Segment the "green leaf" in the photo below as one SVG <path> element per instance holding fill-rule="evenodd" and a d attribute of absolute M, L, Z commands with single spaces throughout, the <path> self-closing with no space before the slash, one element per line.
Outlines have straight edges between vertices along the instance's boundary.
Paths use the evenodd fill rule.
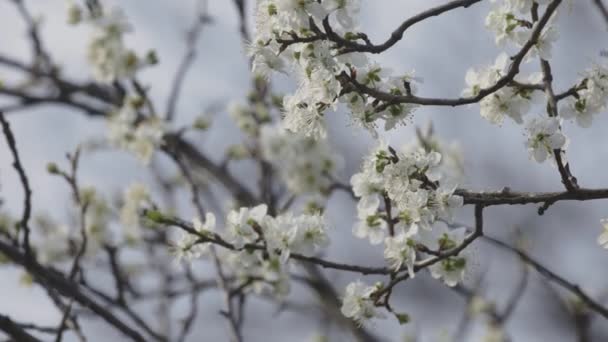
<path fill-rule="evenodd" d="M 395 313 L 395 317 L 396 317 L 400 325 L 402 325 L 406 324 L 410 322 L 410 317 L 408 314 L 404 313 Z"/>

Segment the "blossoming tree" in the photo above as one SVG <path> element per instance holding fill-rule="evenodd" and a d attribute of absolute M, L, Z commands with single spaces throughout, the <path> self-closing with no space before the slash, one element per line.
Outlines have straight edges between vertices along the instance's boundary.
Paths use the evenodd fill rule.
<path fill-rule="evenodd" d="M 599 299 L 560 274 L 558 265 L 543 265 L 524 249 L 484 234 L 484 210 L 491 206 L 537 204 L 540 216 L 558 201 L 584 201 L 608 198 L 608 188 L 583 188 L 575 177 L 567 158 L 567 125 L 591 126 L 595 117 L 606 111 L 608 96 L 608 68 L 599 61 L 581 71 L 581 78 L 567 89 L 554 88 L 551 60 L 552 45 L 558 38 L 556 24 L 567 0 L 494 0 L 484 23 L 503 52 L 485 66 L 473 66 L 462 76 L 464 89 L 460 97 L 441 98 L 419 92 L 419 78 L 413 73 L 398 74 L 373 60 L 375 55 L 386 52 L 401 41 L 411 27 L 453 11 L 465 11 L 484 0 L 449 0 L 407 18 L 381 43 L 373 43 L 359 24 L 360 9 L 358 0 L 257 0 L 247 4 L 254 8 L 254 29 L 249 33 L 245 0 L 235 0 L 245 49 L 251 63 L 252 90 L 246 99 L 235 99 L 226 111 L 242 133 L 217 162 L 186 136 L 215 129 L 211 117 L 203 115 L 186 127 L 177 127 L 174 120 L 182 83 L 196 56 L 197 39 L 211 18 L 202 5 L 187 36 L 188 48 L 176 74 L 164 109 L 137 74 L 159 62 L 154 50 L 136 52 L 124 39 L 133 30 L 124 11 L 94 0 L 68 2 L 67 24 L 92 32 L 86 52 L 91 75 L 77 80 L 64 75 L 39 35 L 40 26 L 23 0 L 11 0 L 27 25 L 34 58 L 29 64 L 0 54 L 0 64 L 22 74 L 28 83 L 7 82 L 0 85 L 0 95 L 9 100 L 0 109 L 0 122 L 9 154 L 23 190 L 23 212 L 7 212 L 0 206 L 0 261 L 3 266 L 22 268 L 26 282 L 43 290 L 61 316 L 52 327 L 19 320 L 0 312 L 0 331 L 14 341 L 63 340 L 96 340 L 88 335 L 87 322 L 97 319 L 118 332 L 125 341 L 186 341 L 205 307 L 198 302 L 201 291 L 210 290 L 221 299 L 228 341 L 248 341 L 245 305 L 251 297 L 275 303 L 282 311 L 323 312 L 324 327 L 316 338 L 328 341 L 332 328 L 343 332 L 346 340 L 383 341 L 374 326 L 381 320 L 400 326 L 416 319 L 416 312 L 396 305 L 393 293 L 425 273 L 468 300 L 469 308 L 457 330 L 448 332 L 447 340 L 472 340 L 466 329 L 472 319 L 485 321 L 482 337 L 487 341 L 509 341 L 505 325 L 521 297 L 529 268 L 578 300 L 584 320 L 594 316 L 608 319 L 608 308 Z M 404 129 L 419 109 L 426 106 L 454 107 L 467 105 L 478 110 L 482 119 L 499 126 L 506 121 L 520 127 L 531 163 L 551 163 L 563 186 L 550 192 L 518 192 L 498 183 L 495 191 L 478 192 L 464 188 L 463 158 L 458 148 L 439 139 L 431 129 L 418 129 L 415 141 L 401 148 L 393 147 L 384 132 Z M 57 104 L 79 110 L 107 123 L 103 141 L 85 141 L 67 154 L 67 161 L 49 161 L 47 172 L 65 184 L 72 198 L 70 218 L 38 215 L 34 192 L 27 177 L 32 173 L 21 161 L 20 138 L 10 126 L 12 113 L 31 107 Z M 103 148 L 126 150 L 154 173 L 154 158 L 168 159 L 176 176 L 150 184 L 135 182 L 126 186 L 119 199 L 113 202 L 102 184 L 84 186 L 79 176 L 82 155 Z M 504 307 L 493 304 L 465 279 L 477 256 L 470 248 L 480 239 L 519 257 L 525 266 L 522 281 Z M 347 183 L 339 180 L 344 158 L 332 147 L 325 118 L 344 111 L 354 126 L 361 127 L 376 142 Z M 384 264 L 351 263 L 326 256 L 333 246 L 331 237 L 360 239 L 384 256 Z M 351 229 L 334 232 L 324 216 L 328 201 L 338 192 L 346 193 L 357 213 Z M 308 308 L 292 303 L 289 295 L 301 284 L 317 297 Z M 278 72 L 293 80 L 296 89 L 281 96 L 270 84 Z M 229 166 L 237 161 L 250 164 L 249 177 L 237 176 Z M 344 288 L 337 288 L 326 272 L 331 270 L 350 280 Z M 454 213 L 466 211 L 472 207 L 469 223 L 454 221 Z M 180 300 L 187 313 L 177 318 L 168 311 Z M 143 312 L 154 304 L 161 308 L 157 318 L 149 319 Z M 608 249 L 608 223 L 596 242 Z M 608 14 L 601 0 L 588 1 L 608 20 Z M 99 276 L 109 280 L 110 286 L 99 286 Z M 184 216 L 193 210 L 193 220 Z"/>

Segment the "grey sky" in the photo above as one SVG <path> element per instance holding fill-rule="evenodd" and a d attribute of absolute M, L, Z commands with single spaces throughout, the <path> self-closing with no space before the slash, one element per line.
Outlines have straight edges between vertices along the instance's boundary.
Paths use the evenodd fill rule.
<path fill-rule="evenodd" d="M 507 119 L 502 127 L 492 126 L 479 116 L 479 106 L 453 108 L 426 107 L 417 111 L 412 124 L 384 135 L 394 146 L 407 142 L 414 136 L 414 127 L 432 120 L 439 135 L 447 141 L 460 141 L 467 163 L 467 187 L 478 190 L 497 190 L 507 185 L 516 190 L 551 191 L 561 189 L 559 173 L 547 163 L 538 164 L 528 159 L 522 128 Z M 584 203 L 558 203 L 539 218 L 534 206 L 493 208 L 487 211 L 487 233 L 507 240 L 516 225 L 527 232 L 533 255 L 569 279 L 575 280 L 595 297 L 608 289 L 608 279 L 603 272 L 608 265 L 608 254 L 594 242 L 600 230 L 599 220 L 608 215 L 605 201 Z M 421 79 L 420 94 L 431 96 L 459 96 L 464 84 L 464 74 L 468 68 L 492 63 L 501 50 L 494 45 L 492 34 L 482 26 L 490 5 L 488 0 L 467 10 L 456 10 L 445 16 L 430 19 L 408 31 L 404 39 L 386 54 L 372 57 L 398 71 L 414 70 Z M 43 107 L 9 115 L 34 192 L 34 210 L 53 214 L 57 218 L 64 217 L 68 206 L 68 192 L 65 184 L 47 175 L 44 169 L 48 161 L 64 161 L 64 155 L 85 138 L 103 135 L 103 123 L 61 107 Z M 179 105 L 177 126 L 189 122 L 210 105 L 242 99 L 250 87 L 247 60 L 243 55 L 232 0 L 210 0 L 209 11 L 215 22 L 204 29 L 199 45 L 199 57 L 185 85 Z M 152 88 L 152 93 L 163 107 L 176 66 L 184 50 L 183 34 L 190 22 L 194 1 L 113 0 L 104 2 L 122 5 L 136 30 L 128 39 L 129 45 L 141 51 L 156 48 L 161 64 L 142 73 L 141 79 Z M 600 51 L 608 48 L 605 24 L 589 0 L 572 0 L 563 5 L 559 19 L 560 40 L 554 47 L 552 62 L 557 90 L 564 90 L 575 82 L 578 73 L 600 58 Z M 374 330 L 384 336 L 398 336 L 403 332 L 420 331 L 426 341 L 436 341 L 442 328 L 451 329 L 461 315 L 463 302 L 439 284 L 423 276 L 405 284 L 397 293 L 400 305 L 413 316 L 413 323 L 403 328 L 392 319 L 378 323 Z M 32 0 L 27 2 L 34 13 L 44 15 L 43 38 L 54 59 L 61 62 L 67 75 L 84 80 L 88 74 L 85 62 L 87 28 L 65 25 L 65 7 L 62 1 Z M 602 187 L 608 185 L 608 142 L 605 137 L 606 115 L 600 115 L 592 128 L 582 129 L 567 123 L 565 130 L 570 139 L 568 158 L 579 181 L 584 187 Z M 574 341 L 574 333 L 569 326 L 550 324 L 558 319 L 549 299 L 539 306 L 538 299 L 548 294 L 534 275 L 517 313 L 508 326 L 516 341 Z M 54 325 L 59 317 L 40 289 L 19 287 L 20 271 L 2 268 L 0 272 L 0 313 L 8 313 L 17 319 Z M 123 153 L 99 153 L 83 159 L 82 183 L 103 185 L 108 192 L 117 192 L 133 180 L 151 180 L 133 158 Z M 374 42 L 382 40 L 404 19 L 424 9 L 447 1 L 413 0 L 364 1 L 361 26 Z M 336 259 L 382 263 L 381 253 L 349 235 L 355 206 L 344 197 L 339 196 L 332 201 L 330 219 L 340 240 L 328 256 Z M 244 329 L 253 340 L 305 340 L 314 330 L 315 322 L 300 323 L 297 315 L 281 318 L 290 328 L 283 332 L 276 326 L 271 307 L 254 305 Z M 338 112 L 330 118 L 333 145 L 348 156 L 342 178 L 347 181 L 372 141 L 364 131 L 352 131 L 345 113 Z M 487 269 L 491 277 L 489 296 L 501 301 L 516 282 L 517 264 L 511 256 L 493 252 L 483 243 L 476 243 L 480 270 Z M 23 24 L 8 0 L 0 4 L 0 52 L 12 56 L 28 59 L 29 51 Z M 8 208 L 15 212 L 21 209 L 21 191 L 5 144 L 0 143 L 0 193 Z M 210 308 L 201 318 L 195 332 L 204 340 L 222 340 L 225 332 L 222 320 L 217 314 L 219 303 L 213 292 L 202 296 Z M 218 131 L 198 140 L 201 148 L 215 155 L 237 136 L 223 110 L 217 117 Z M 353 279 L 352 275 L 329 273 L 341 286 Z M 472 220 L 472 209 L 465 206 L 459 218 L 469 224 Z M 0 80 L 11 81 L 15 75 L 0 67 Z M 289 80 L 280 75 L 274 84 L 289 90 Z M 606 338 L 606 323 L 593 327 Z M 106 335 L 108 329 L 101 322 L 93 328 Z M 532 61 L 525 70 L 538 70 L 538 65 Z M 269 325 L 273 326 L 272 338 L 268 337 Z M 234 171 L 241 174 L 249 172 L 243 168 Z"/>

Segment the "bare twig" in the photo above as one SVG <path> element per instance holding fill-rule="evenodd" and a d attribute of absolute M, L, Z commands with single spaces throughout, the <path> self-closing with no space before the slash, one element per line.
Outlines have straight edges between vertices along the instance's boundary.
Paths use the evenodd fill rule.
<path fill-rule="evenodd" d="M 25 331 L 25 329 L 15 322 L 8 317 L 0 314 L 0 329 L 11 337 L 16 341 L 25 342 L 41 342 L 40 340 Z"/>
<path fill-rule="evenodd" d="M 602 15 L 607 24 L 608 24 L 608 9 L 602 0 L 592 0 L 595 5 L 598 9 Z"/>
<path fill-rule="evenodd" d="M 531 266 L 550 281 L 558 285 L 574 294 L 592 310 L 604 317 L 608 319 L 608 309 L 590 297 L 577 285 L 569 281 L 550 270 L 534 259 L 522 250 L 511 246 L 499 240 L 486 236 L 485 240 L 501 248 L 516 254 L 525 262 Z"/>
<path fill-rule="evenodd" d="M 166 120 L 170 121 L 174 118 L 176 106 L 185 77 L 196 57 L 197 49 L 196 45 L 199 37 L 204 25 L 210 21 L 207 11 L 207 0 L 198 0 L 195 16 L 196 16 L 193 24 L 186 34 L 186 51 L 179 65 L 173 81 L 166 109 Z"/>
<path fill-rule="evenodd" d="M 17 172 L 24 191 L 24 207 L 21 219 L 19 223 L 20 231 L 23 231 L 23 239 L 22 243 L 27 256 L 30 257 L 32 252 L 30 244 L 30 232 L 29 221 L 31 214 L 32 205 L 31 204 L 31 197 L 32 193 L 28 179 L 23 166 L 19 157 L 15 139 L 9 123 L 4 117 L 4 113 L 0 112 L 0 122 L 8 145 L 13 157 L 13 166 Z"/>

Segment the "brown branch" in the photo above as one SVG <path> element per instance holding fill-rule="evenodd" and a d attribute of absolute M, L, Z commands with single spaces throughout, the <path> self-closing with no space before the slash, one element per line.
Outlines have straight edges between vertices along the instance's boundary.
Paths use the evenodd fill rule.
<path fill-rule="evenodd" d="M 341 302 L 340 302 L 338 294 L 330 282 L 315 265 L 309 264 L 304 264 L 303 266 L 310 277 L 310 279 L 303 279 L 308 286 L 317 293 L 320 302 L 328 316 L 335 317 L 336 321 L 342 326 L 348 328 L 354 336 L 356 341 L 361 342 L 371 342 L 378 341 L 378 338 L 364 328 L 359 326 L 352 320 L 344 316 L 340 311 Z"/>
<path fill-rule="evenodd" d="M 50 58 L 49 54 L 45 50 L 41 41 L 38 29 L 38 24 L 32 16 L 28 9 L 26 8 L 24 0 L 11 0 L 17 8 L 19 13 L 25 22 L 27 27 L 30 40 L 32 44 L 33 60 L 33 65 L 37 68 L 39 63 L 41 63 L 42 69 L 46 69 L 48 70 L 53 69 L 53 65 Z"/>
<path fill-rule="evenodd" d="M 598 9 L 602 15 L 602 16 L 608 25 L 608 9 L 602 0 L 592 0 L 595 5 Z"/>
<path fill-rule="evenodd" d="M 248 41 L 250 40 L 249 35 L 248 28 L 247 30 L 246 5 L 246 0 L 233 0 L 233 2 L 237 10 L 237 11 L 239 18 L 239 30 L 243 41 Z"/>
<path fill-rule="evenodd" d="M 404 21 L 397 29 L 393 31 L 389 38 L 383 43 L 376 45 L 372 44 L 368 41 L 364 44 L 357 43 L 356 41 L 346 39 L 335 33 L 329 25 L 328 17 L 322 22 L 328 39 L 346 48 L 341 50 L 342 53 L 357 52 L 368 52 L 378 54 L 387 50 L 401 40 L 406 30 L 418 23 L 430 18 L 461 7 L 466 8 L 483 0 L 457 0 L 429 9 L 414 16 Z"/>
<path fill-rule="evenodd" d="M 253 205 L 259 203 L 254 195 L 231 175 L 227 170 L 217 165 L 187 141 L 176 135 L 166 135 L 164 139 L 167 145 L 162 148 L 168 155 L 179 156 L 185 156 L 193 164 L 207 171 L 215 178 L 230 192 L 231 192 L 237 201 L 244 205 Z"/>
<path fill-rule="evenodd" d="M 108 107 L 101 107 L 90 105 L 86 103 L 74 100 L 69 96 L 65 94 L 51 95 L 40 95 L 30 94 L 24 91 L 3 86 L 4 87 L 0 87 L 0 95 L 6 95 L 10 97 L 14 97 L 20 100 L 20 103 L 5 109 L 6 110 L 14 110 L 45 104 L 57 104 L 69 106 L 83 111 L 92 116 L 106 116 L 110 108 Z"/>
<path fill-rule="evenodd" d="M 222 312 L 223 316 L 228 320 L 230 332 L 232 336 L 232 342 L 239 342 L 243 341 L 243 337 L 232 303 L 231 291 L 228 286 L 228 282 L 218 255 L 213 245 L 210 249 L 216 271 L 218 282 L 218 286 L 223 292 L 224 305 L 226 306 L 226 310 Z M 187 166 L 179 158 L 174 156 L 174 159 L 177 165 L 189 184 L 192 200 L 200 219 L 204 219 L 205 215 L 205 212 L 199 197 L 199 189 Z M 184 325 L 184 335 L 187 330 L 188 325 Z M 192 307 L 194 308 L 194 303 Z"/>
<path fill-rule="evenodd" d="M 0 315 L 0 330 L 2 330 L 16 341 L 23 342 L 42 342 L 40 340 L 25 331 L 25 329 L 15 322 L 8 316 Z"/>
<path fill-rule="evenodd" d="M 548 61 L 541 59 L 541 67 L 543 75 L 543 79 L 544 87 L 547 98 L 547 112 L 550 117 L 558 117 L 558 112 L 556 95 L 554 93 L 552 84 L 553 82 L 553 77 L 550 65 Z M 563 184 L 568 191 L 574 191 L 578 186 L 576 179 L 571 173 L 567 162 L 562 159 L 562 153 L 565 152 L 560 149 L 555 149 L 553 152 L 560 176 Z"/>
<path fill-rule="evenodd" d="M 464 204 L 480 204 L 485 206 L 506 205 L 520 205 L 540 203 L 554 203 L 560 201 L 583 201 L 608 198 L 608 189 L 591 189 L 579 188 L 574 191 L 554 192 L 514 192 L 510 191 L 488 192 L 474 192 L 460 189 L 455 191 L 455 194 L 462 196 L 464 200 Z"/>
<path fill-rule="evenodd" d="M 590 297 L 577 285 L 569 281 L 550 270 L 528 255 L 525 251 L 511 246 L 499 240 L 485 236 L 485 240 L 501 248 L 516 254 L 525 262 L 534 268 L 538 272 L 549 280 L 574 294 L 592 310 L 596 312 L 608 320 L 608 309 Z"/>
<path fill-rule="evenodd" d="M 507 320 L 511 317 L 522 297 L 525 291 L 526 287 L 528 283 L 529 275 L 527 265 L 523 264 L 521 272 L 521 277 L 510 297 L 504 310 L 497 316 L 496 323 L 504 325 Z"/>
<path fill-rule="evenodd" d="M 21 219 L 19 223 L 20 231 L 24 233 L 22 243 L 27 256 L 31 257 L 30 234 L 29 220 L 31 215 L 31 197 L 32 193 L 28 179 L 23 166 L 19 157 L 15 139 L 9 123 L 4 117 L 4 113 L 0 112 L 0 122 L 9 148 L 13 157 L 13 166 L 17 172 L 24 191 L 24 207 Z"/>
<path fill-rule="evenodd" d="M 413 269 L 415 273 L 436 263 L 453 256 L 456 256 L 478 238 L 483 236 L 483 213 L 484 205 L 477 204 L 474 209 L 475 225 L 474 231 L 465 238 L 461 244 L 451 249 L 442 252 L 435 256 L 434 256 L 415 264 Z M 395 277 L 384 287 L 380 290 L 374 293 L 374 296 L 380 297 L 391 292 L 393 287 L 394 287 L 401 282 L 410 278 L 409 271 L 399 276 Z"/>
<path fill-rule="evenodd" d="M 16 264 L 22 266 L 29 273 L 34 276 L 35 281 L 52 288 L 64 296 L 73 299 L 83 306 L 89 309 L 132 340 L 139 342 L 143 342 L 148 341 L 140 333 L 126 325 L 123 321 L 84 293 L 79 285 L 66 279 L 64 275 L 54 269 L 45 267 L 21 252 L 16 248 L 0 240 L 0 252 Z"/>
<path fill-rule="evenodd" d="M 210 20 L 206 10 L 207 4 L 207 0 L 200 0 L 196 3 L 203 8 L 197 8 L 196 14 L 196 18 L 193 25 L 186 34 L 186 51 L 179 65 L 173 81 L 166 109 L 166 120 L 171 121 L 174 117 L 177 101 L 181 92 L 181 88 L 184 82 L 186 76 L 190 68 L 196 57 L 197 51 L 196 44 L 204 25 L 205 24 L 210 22 Z"/>
<path fill-rule="evenodd" d="M 376 108 L 377 111 L 381 111 L 393 105 L 401 103 L 407 103 L 423 105 L 444 106 L 457 106 L 476 103 L 511 83 L 519 72 L 519 68 L 525 57 L 530 50 L 537 42 L 543 29 L 557 9 L 562 0 L 555 0 L 548 5 L 544 14 L 532 32 L 530 38 L 517 54 L 511 57 L 512 61 L 506 74 L 499 79 L 493 86 L 481 89 L 476 96 L 455 98 L 431 98 L 419 97 L 411 94 L 405 95 L 396 95 L 365 86 L 357 82 L 345 73 L 340 76 L 347 87 L 350 83 L 357 91 L 371 96 L 381 101 L 385 102 Z"/>

